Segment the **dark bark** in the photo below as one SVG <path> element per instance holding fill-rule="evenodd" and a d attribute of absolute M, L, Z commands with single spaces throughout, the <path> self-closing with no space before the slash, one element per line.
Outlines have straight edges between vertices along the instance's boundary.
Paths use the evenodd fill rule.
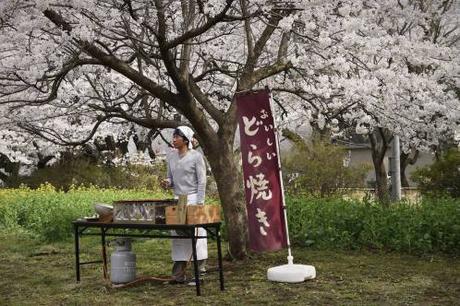
<path fill-rule="evenodd" d="M 39 155 L 39 160 L 37 164 L 37 168 L 40 169 L 46 168 L 45 167 L 49 164 L 47 163 L 56 157 L 53 155 L 49 155 L 43 156 Z"/>
<path fill-rule="evenodd" d="M 383 159 L 378 158 L 374 158 L 374 155 L 373 158 L 373 162 L 375 170 L 376 180 L 376 191 L 377 197 L 379 200 L 384 206 L 388 206 L 389 202 L 389 189 L 387 176 L 387 172 Z"/>
<path fill-rule="evenodd" d="M 244 198 L 242 186 L 241 168 L 238 163 L 240 155 L 236 156 L 233 150 L 233 145 L 237 122 L 236 121 L 236 113 L 234 109 L 233 112 L 227 113 L 226 122 L 222 124 L 217 133 L 205 130 L 210 127 L 202 121 L 191 121 L 195 129 L 198 133 L 200 143 L 211 167 L 217 186 L 221 203 L 223 209 L 225 222 L 227 230 L 227 237 L 229 244 L 229 255 L 235 259 L 244 259 L 247 255 L 248 232 L 246 204 Z M 201 137 L 200 135 L 209 135 L 205 138 Z"/>
<path fill-rule="evenodd" d="M 376 194 L 379 201 L 385 206 L 389 206 L 389 192 L 387 175 L 387 171 L 384 162 L 385 154 L 388 148 L 388 144 L 391 139 L 389 132 L 380 128 L 376 128 L 369 136 L 372 152 L 372 158 L 375 172 L 376 180 Z"/>
<path fill-rule="evenodd" d="M 17 185 L 18 183 L 20 164 L 19 162 L 13 162 L 5 155 L 1 153 L 0 154 L 0 166 L 3 170 L 4 171 L 0 171 L 0 180 L 3 181 L 3 184 L 8 187 L 13 187 Z"/>
<path fill-rule="evenodd" d="M 402 168 L 402 165 L 400 169 L 401 182 L 401 186 L 404 188 L 410 187 L 410 186 L 407 176 L 405 172 L 406 168 Z"/>
<path fill-rule="evenodd" d="M 230 256 L 236 259 L 241 259 L 247 257 L 247 250 L 246 248 L 248 239 L 246 206 L 243 195 L 242 189 L 241 176 L 239 172 L 239 166 L 235 160 L 233 152 L 223 151 L 208 154 L 208 158 L 215 178 L 220 198 L 224 213 L 224 219 L 227 226 L 227 236 L 229 243 L 229 250 Z"/>
<path fill-rule="evenodd" d="M 38 144 L 37 144 L 34 140 L 33 145 L 36 149 L 37 159 L 38 157 L 37 167 L 38 169 L 42 169 L 46 167 L 47 167 L 48 162 L 55 158 L 55 156 L 53 155 L 47 155 L 42 154 L 40 148 Z"/>
<path fill-rule="evenodd" d="M 410 185 L 407 177 L 405 172 L 408 165 L 414 165 L 417 160 L 419 155 L 419 151 L 414 149 L 407 153 L 401 153 L 400 158 L 400 167 L 401 183 L 402 187 L 410 187 Z"/>

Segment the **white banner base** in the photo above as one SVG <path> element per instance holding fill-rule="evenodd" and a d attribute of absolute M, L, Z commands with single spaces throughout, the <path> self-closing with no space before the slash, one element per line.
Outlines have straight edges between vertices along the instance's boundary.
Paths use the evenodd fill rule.
<path fill-rule="evenodd" d="M 296 283 L 303 282 L 306 280 L 314 279 L 316 276 L 316 270 L 314 266 L 308 265 L 294 264 L 290 263 L 288 264 L 274 267 L 267 269 L 267 276 L 268 280 L 277 282 Z"/>

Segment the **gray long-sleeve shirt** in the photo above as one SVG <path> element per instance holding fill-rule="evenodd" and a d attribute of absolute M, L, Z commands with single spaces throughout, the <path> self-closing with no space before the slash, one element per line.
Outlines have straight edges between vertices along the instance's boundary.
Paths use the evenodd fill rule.
<path fill-rule="evenodd" d="M 205 163 L 202 155 L 198 152 L 192 149 L 193 150 L 188 150 L 184 156 L 180 157 L 178 151 L 175 151 L 169 154 L 167 165 L 167 174 L 175 195 L 187 195 L 197 193 L 197 203 L 204 203 L 206 183 L 206 172 Z"/>

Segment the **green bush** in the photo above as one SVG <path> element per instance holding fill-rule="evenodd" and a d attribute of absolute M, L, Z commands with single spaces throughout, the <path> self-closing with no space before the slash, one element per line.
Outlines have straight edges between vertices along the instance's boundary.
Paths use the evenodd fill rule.
<path fill-rule="evenodd" d="M 447 194 L 453 197 L 460 197 L 460 152 L 456 147 L 447 151 L 446 154 L 429 166 L 417 169 L 412 175 L 413 180 L 417 183 L 419 189 L 423 194 L 431 196 L 437 196 Z"/>
<path fill-rule="evenodd" d="M 72 186 L 97 186 L 103 188 L 120 188 L 127 189 L 146 188 L 159 191 L 159 180 L 166 176 L 166 165 L 162 163 L 147 166 L 143 165 L 109 166 L 96 164 L 88 159 L 80 158 L 71 158 L 68 160 L 63 160 L 49 167 L 38 169 L 32 173 L 29 177 L 23 177 L 20 183 L 35 189 L 42 184 L 46 183 L 50 184 L 58 189 L 67 190 Z"/>
<path fill-rule="evenodd" d="M 294 194 L 307 193 L 323 196 L 328 196 L 336 192 L 342 188 L 351 187 L 362 187 L 367 173 L 372 167 L 369 165 L 363 165 L 356 167 L 346 167 L 343 162 L 346 157 L 346 150 L 342 147 L 320 140 L 314 140 L 311 146 L 301 143 L 297 143 L 293 150 L 283 157 L 283 170 L 288 193 Z"/>
<path fill-rule="evenodd" d="M 288 198 L 287 202 L 289 226 L 292 240 L 297 244 L 322 248 L 332 248 L 351 249 L 364 248 L 386 250 L 396 250 L 410 253 L 439 252 L 454 254 L 460 254 L 460 201 L 452 198 L 426 199 L 420 203 L 414 204 L 403 202 L 385 208 L 377 203 L 344 200 L 340 198 L 325 198 L 305 197 L 303 198 Z"/>
<path fill-rule="evenodd" d="M 44 185 L 35 190 L 30 189 L 25 187 L 16 189 L 0 189 L 0 228 L 12 230 L 25 230 L 46 240 L 62 240 L 72 236 L 72 230 L 71 221 L 84 216 L 90 216 L 95 214 L 93 204 L 97 202 L 110 203 L 115 200 L 128 199 L 153 198 L 165 198 L 164 194 L 155 193 L 146 189 L 130 190 L 104 189 L 92 187 L 81 187 L 75 188 L 71 187 L 68 192 L 59 191 L 50 185 Z"/>
<path fill-rule="evenodd" d="M 321 198 L 310 196 L 306 197 L 288 197 L 287 202 L 290 236 L 294 244 L 322 249 L 357 249 L 364 248 L 382 250 L 393 250 L 411 253 L 428 253 L 441 252 L 451 254 L 460 254 L 460 200 L 446 197 L 437 199 L 427 198 L 416 204 L 401 202 L 386 208 L 374 202 L 363 202 L 335 197 Z M 94 215 L 93 203 L 98 202 L 110 203 L 114 200 L 148 198 L 166 198 L 172 195 L 155 193 L 145 189 L 133 190 L 104 189 L 92 187 L 71 188 L 68 192 L 59 191 L 50 185 L 45 185 L 35 190 L 27 188 L 9 189 L 0 189 L 0 229 L 27 231 L 38 237 L 48 240 L 61 240 L 71 237 L 72 233 L 71 221 L 83 216 Z"/>

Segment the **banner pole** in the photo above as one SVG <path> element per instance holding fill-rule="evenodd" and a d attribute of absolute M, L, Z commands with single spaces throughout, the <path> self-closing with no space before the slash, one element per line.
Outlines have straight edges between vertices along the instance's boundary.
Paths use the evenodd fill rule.
<path fill-rule="evenodd" d="M 285 200 L 284 187 L 284 183 L 282 175 L 280 152 L 280 145 L 278 131 L 278 127 L 274 115 L 272 103 L 272 94 L 267 87 L 266 89 L 269 94 L 270 109 L 273 119 L 273 123 L 275 131 L 275 142 L 277 146 L 278 168 L 280 179 L 280 183 L 282 200 L 285 223 L 285 227 L 288 251 L 288 264 L 269 268 L 267 271 L 267 276 L 268 280 L 278 282 L 296 283 L 305 281 L 306 280 L 316 278 L 316 271 L 315 267 L 310 265 L 294 264 L 292 255 L 288 229 L 287 210 Z"/>
<path fill-rule="evenodd" d="M 288 259 L 288 264 L 293 264 L 293 258 L 292 254 L 289 234 L 287 214 L 287 209 L 285 201 L 284 182 L 282 174 L 281 162 L 280 153 L 280 147 L 278 126 L 274 116 L 273 100 L 271 91 L 269 91 L 270 103 L 270 111 L 273 117 L 273 121 L 275 133 L 274 132 L 275 137 L 275 141 L 277 150 L 278 168 L 280 180 L 281 194 L 282 203 L 285 223 L 285 229 L 287 242 L 288 254 L 287 261 Z"/>

